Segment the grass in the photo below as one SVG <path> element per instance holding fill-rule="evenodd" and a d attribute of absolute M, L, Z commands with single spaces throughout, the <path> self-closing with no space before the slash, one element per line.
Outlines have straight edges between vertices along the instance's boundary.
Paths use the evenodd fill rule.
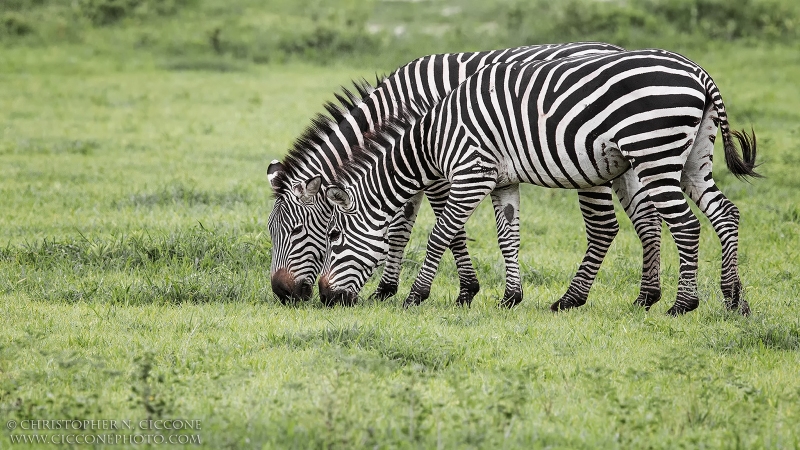
<path fill-rule="evenodd" d="M 318 301 L 286 308 L 272 299 L 268 278 L 270 244 L 265 223 L 271 204 L 265 170 L 270 160 L 281 156 L 339 84 L 393 67 L 354 68 L 343 65 L 250 65 L 235 61 L 170 65 L 148 53 L 97 53 L 78 43 L 58 46 L 3 48 L 0 52 L 0 332 L 0 416 L 3 420 L 184 418 L 202 420 L 201 438 L 206 447 L 323 448 L 701 448 L 799 448 L 800 424 L 800 318 L 800 185 L 796 173 L 800 69 L 795 47 L 717 44 L 687 54 L 712 73 L 723 94 L 734 128 L 755 127 L 765 178 L 746 185 L 727 174 L 718 155 L 716 180 L 742 212 L 741 269 L 753 315 L 747 319 L 723 310 L 719 288 L 719 244 L 706 219 L 702 221 L 699 285 L 702 302 L 698 310 L 677 320 L 664 314 L 676 295 L 677 257 L 673 242 L 665 234 L 663 264 L 664 300 L 647 313 L 630 305 L 637 294 L 641 251 L 629 221 L 618 213 L 622 227 L 585 307 L 553 316 L 547 308 L 565 289 L 583 254 L 585 241 L 575 193 L 524 187 L 522 209 L 524 302 L 512 312 L 495 308 L 503 292 L 502 260 L 496 246 L 490 205 L 484 203 L 469 224 L 470 247 L 483 288 L 470 310 L 454 307 L 458 284 L 451 259 L 443 263 L 428 302 L 408 311 L 398 307 L 420 263 L 433 217 L 425 207 L 410 243 L 399 297 L 383 303 L 365 301 L 357 307 L 324 309 Z M 0 448 L 12 445 L 5 429 Z"/>

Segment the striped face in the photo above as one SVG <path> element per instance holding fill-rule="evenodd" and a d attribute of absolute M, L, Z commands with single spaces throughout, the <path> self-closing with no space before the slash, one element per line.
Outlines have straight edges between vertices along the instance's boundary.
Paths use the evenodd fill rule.
<path fill-rule="evenodd" d="M 361 199 L 355 196 L 351 187 L 331 186 L 326 189 L 326 196 L 333 206 L 332 216 L 327 229 L 327 247 L 325 261 L 319 283 L 320 298 L 326 305 L 331 306 L 336 303 L 353 304 L 356 300 L 360 291 L 375 268 L 383 259 L 387 250 L 386 235 L 389 223 L 389 215 L 376 205 L 361 204 Z"/>
<path fill-rule="evenodd" d="M 320 194 L 321 179 L 316 177 L 306 181 L 289 182 L 290 189 L 277 190 L 276 199 L 268 220 L 268 227 L 272 243 L 272 256 L 270 274 L 273 291 L 283 303 L 292 300 L 305 300 L 311 297 L 313 284 L 321 270 L 325 248 L 325 230 L 331 214 L 331 206 Z M 273 162 L 267 172 L 273 189 L 277 188 L 276 179 L 281 173 L 282 167 L 279 162 Z"/>

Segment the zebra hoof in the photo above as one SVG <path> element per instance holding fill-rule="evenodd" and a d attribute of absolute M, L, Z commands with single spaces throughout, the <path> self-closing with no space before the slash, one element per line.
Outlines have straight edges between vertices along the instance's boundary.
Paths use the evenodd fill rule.
<path fill-rule="evenodd" d="M 408 296 L 403 303 L 403 308 L 408 308 L 414 306 L 418 306 L 422 303 L 423 299 L 422 298 L 419 294 L 412 292 Z"/>
<path fill-rule="evenodd" d="M 649 311 L 652 306 L 660 300 L 661 296 L 660 290 L 655 291 L 641 291 L 634 303 L 635 306 L 639 306 Z"/>
<path fill-rule="evenodd" d="M 731 311 L 739 311 L 744 316 L 749 316 L 751 312 L 748 302 L 743 299 L 743 289 L 740 281 L 736 280 L 732 285 L 726 286 L 722 285 L 722 290 L 724 298 L 724 304 L 727 309 Z"/>
<path fill-rule="evenodd" d="M 506 308 L 510 309 L 521 303 L 523 297 L 522 292 L 515 292 L 511 294 L 506 294 L 499 304 L 500 307 Z"/>
<path fill-rule="evenodd" d="M 737 301 L 730 299 L 725 299 L 724 304 L 727 309 L 731 311 L 738 311 L 742 315 L 746 317 L 751 314 L 751 310 L 747 301 L 743 300 Z"/>
<path fill-rule="evenodd" d="M 740 303 L 738 310 L 742 315 L 746 317 L 751 315 L 751 310 L 747 301 L 742 300 Z"/>
<path fill-rule="evenodd" d="M 369 299 L 374 300 L 383 301 L 396 295 L 398 289 L 398 285 L 394 284 L 386 284 L 380 283 L 374 293 L 370 295 Z"/>
<path fill-rule="evenodd" d="M 459 296 L 456 301 L 457 305 L 462 306 L 470 307 L 473 300 L 479 291 L 480 287 L 477 281 L 466 285 L 460 288 Z"/>
<path fill-rule="evenodd" d="M 561 298 L 561 299 L 553 303 L 550 308 L 552 312 L 557 312 L 570 309 L 579 307 L 585 304 L 587 302 L 577 300 L 570 298 Z"/>
<path fill-rule="evenodd" d="M 681 304 L 680 302 L 676 302 L 676 304 L 669 309 L 666 314 L 675 317 L 685 314 L 694 310 L 699 306 L 697 303 L 693 304 Z"/>

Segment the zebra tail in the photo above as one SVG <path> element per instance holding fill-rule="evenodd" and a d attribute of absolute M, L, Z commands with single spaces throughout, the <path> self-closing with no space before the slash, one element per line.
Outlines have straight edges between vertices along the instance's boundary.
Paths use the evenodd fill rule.
<path fill-rule="evenodd" d="M 708 92 L 716 110 L 718 115 L 718 124 L 722 134 L 726 164 L 730 172 L 739 179 L 743 181 L 748 181 L 748 178 L 761 178 L 764 177 L 754 170 L 757 166 L 756 162 L 756 156 L 757 144 L 755 132 L 752 128 L 750 135 L 745 131 L 731 130 L 729 124 L 725 107 L 722 101 L 721 94 L 709 76 L 708 80 L 709 88 Z M 741 158 L 734 142 L 733 137 L 737 140 L 742 152 Z"/>
<path fill-rule="evenodd" d="M 723 131 L 723 136 L 726 164 L 729 169 L 738 179 L 746 181 L 748 177 L 753 178 L 762 178 L 763 176 L 753 170 L 758 166 L 755 162 L 756 158 L 756 136 L 752 127 L 749 135 L 744 130 L 740 131 L 734 130 L 729 132 L 726 137 L 725 131 Z M 740 158 L 732 139 L 731 135 L 736 138 L 742 151 L 743 158 Z"/>

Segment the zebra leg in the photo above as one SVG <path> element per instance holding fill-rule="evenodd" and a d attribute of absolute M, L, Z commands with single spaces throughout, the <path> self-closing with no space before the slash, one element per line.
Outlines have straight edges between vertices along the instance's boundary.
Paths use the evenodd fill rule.
<path fill-rule="evenodd" d="M 608 250 L 619 229 L 619 225 L 615 214 L 610 185 L 605 185 L 578 191 L 579 203 L 584 220 L 587 238 L 587 250 L 578 271 L 573 278 L 567 291 L 560 299 L 551 305 L 551 311 L 558 311 L 581 306 L 586 303 L 590 289 Z"/>
<path fill-rule="evenodd" d="M 483 171 L 478 173 L 465 170 L 465 173 L 455 175 L 450 190 L 447 202 L 442 213 L 438 218 L 429 237 L 424 262 L 407 298 L 404 302 L 405 307 L 421 304 L 429 295 L 432 282 L 445 249 L 448 248 L 459 232 L 464 233 L 463 229 L 466 222 L 480 202 L 493 191 L 497 181 L 493 178 L 488 178 Z"/>
<path fill-rule="evenodd" d="M 409 240 L 413 226 L 417 217 L 424 192 L 420 192 L 409 200 L 400 212 L 393 219 L 387 232 L 388 250 L 387 257 L 383 273 L 376 290 L 370 297 L 370 299 L 384 300 L 397 294 L 399 278 L 402 267 L 402 261 L 405 248 Z"/>
<path fill-rule="evenodd" d="M 689 207 L 680 186 L 680 171 L 655 173 L 652 165 L 641 165 L 640 160 L 632 160 L 633 169 L 639 178 L 658 212 L 669 228 L 678 249 L 680 264 L 680 276 L 676 303 L 666 312 L 674 316 L 683 314 L 696 309 L 699 305 L 696 282 L 700 228 L 700 222 Z"/>
<path fill-rule="evenodd" d="M 711 115 L 707 113 L 700 128 L 700 132 L 682 173 L 681 185 L 684 191 L 710 221 L 721 243 L 722 249 L 721 288 L 726 308 L 730 310 L 737 310 L 744 315 L 750 315 L 750 306 L 743 297 L 742 285 L 738 271 L 738 231 L 740 216 L 739 210 L 717 187 L 712 177 L 712 162 L 714 141 L 717 133 L 717 127 Z"/>
<path fill-rule="evenodd" d="M 720 240 L 722 247 L 721 289 L 725 300 L 724 304 L 728 310 L 737 310 L 744 315 L 750 315 L 750 308 L 748 303 L 743 297 L 742 285 L 738 271 L 738 228 L 740 216 L 738 208 L 728 199 L 724 195 L 710 179 L 709 183 L 704 186 L 700 185 L 694 185 L 687 189 L 687 193 L 711 223 Z"/>
<path fill-rule="evenodd" d="M 518 256 L 520 244 L 519 215 L 520 196 L 519 191 L 519 185 L 515 184 L 497 189 L 491 193 L 492 202 L 494 207 L 498 237 L 498 242 L 505 261 L 506 271 L 506 283 L 505 294 L 499 305 L 505 307 L 512 307 L 520 303 L 523 297 Z"/>
<path fill-rule="evenodd" d="M 617 197 L 631 221 L 643 247 L 642 274 L 640 292 L 634 304 L 648 309 L 661 299 L 660 272 L 661 218 L 634 171 L 630 170 L 612 181 L 612 186 Z"/>
<path fill-rule="evenodd" d="M 462 306 L 470 306 L 473 299 L 480 289 L 480 285 L 467 248 L 467 238 L 466 231 L 462 228 L 456 234 L 450 243 L 449 247 L 454 258 L 460 283 L 459 294 L 456 301 L 457 305 Z M 450 183 L 437 183 L 427 188 L 426 193 L 437 220 L 441 216 L 446 206 L 450 190 Z"/>
<path fill-rule="evenodd" d="M 394 296 L 397 292 L 404 250 L 409 240 L 413 226 L 417 217 L 423 193 L 417 196 L 413 197 L 393 220 L 388 232 L 389 250 L 385 268 L 377 289 L 369 298 L 381 300 Z M 469 306 L 480 287 L 466 244 L 467 238 L 464 230 L 460 230 L 456 235 L 450 245 L 450 249 L 454 257 L 460 282 L 459 295 L 456 304 Z M 440 216 L 445 206 L 449 192 L 449 183 L 437 183 L 424 192 L 427 196 L 436 217 Z"/>

